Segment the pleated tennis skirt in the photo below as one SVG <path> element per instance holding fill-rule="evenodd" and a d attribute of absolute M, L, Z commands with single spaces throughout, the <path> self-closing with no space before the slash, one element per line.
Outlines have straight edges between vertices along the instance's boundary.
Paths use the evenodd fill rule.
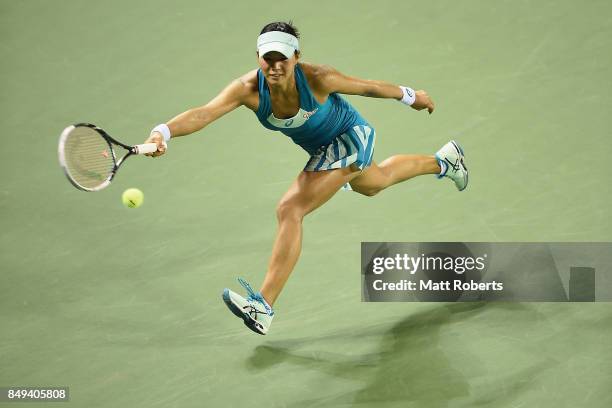
<path fill-rule="evenodd" d="M 374 129 L 367 125 L 356 125 L 344 133 L 336 137 L 330 144 L 321 147 L 310 157 L 303 171 L 321 171 L 348 167 L 353 164 L 361 170 L 371 165 L 376 135 Z"/>

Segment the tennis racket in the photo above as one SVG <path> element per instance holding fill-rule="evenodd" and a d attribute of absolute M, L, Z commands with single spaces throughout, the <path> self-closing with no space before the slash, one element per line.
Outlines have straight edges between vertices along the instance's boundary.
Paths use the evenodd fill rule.
<path fill-rule="evenodd" d="M 58 151 L 60 164 L 70 182 L 78 189 L 91 192 L 101 190 L 110 185 L 119 168 L 130 155 L 140 155 L 157 151 L 157 144 L 149 143 L 130 146 L 122 143 L 114 139 L 102 129 L 95 125 L 87 123 L 77 123 L 64 129 L 60 137 Z M 118 158 L 117 147 L 127 151 L 122 157 Z"/>

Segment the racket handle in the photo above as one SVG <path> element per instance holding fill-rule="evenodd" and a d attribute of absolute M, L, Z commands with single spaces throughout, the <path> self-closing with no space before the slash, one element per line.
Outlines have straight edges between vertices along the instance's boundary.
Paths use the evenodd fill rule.
<path fill-rule="evenodd" d="M 156 152 L 157 150 L 157 144 L 153 143 L 144 143 L 146 144 L 141 144 L 133 146 L 134 150 L 135 153 L 141 155 L 139 154 L 144 154 Z"/>

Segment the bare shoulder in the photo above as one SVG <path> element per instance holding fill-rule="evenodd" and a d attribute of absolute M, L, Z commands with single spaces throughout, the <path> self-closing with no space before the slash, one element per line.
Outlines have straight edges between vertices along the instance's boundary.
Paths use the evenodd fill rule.
<path fill-rule="evenodd" d="M 304 62 L 300 62 L 300 66 L 309 81 L 318 82 L 325 79 L 328 76 L 336 71 L 332 66 L 324 64 L 316 64 Z"/>
<path fill-rule="evenodd" d="M 257 69 L 253 69 L 255 70 L 250 71 L 243 75 L 237 78 L 234 82 L 241 85 L 245 93 L 253 92 L 257 92 L 258 87 L 257 76 Z"/>
<path fill-rule="evenodd" d="M 310 86 L 314 91 L 324 95 L 328 93 L 328 86 L 327 82 L 332 75 L 337 72 L 332 66 L 324 64 L 317 64 L 302 62 L 300 62 L 300 66 L 302 69 L 307 79 Z"/>
<path fill-rule="evenodd" d="M 257 110 L 258 104 L 258 84 L 257 73 L 258 69 L 254 69 L 241 76 L 234 81 L 240 88 L 244 105 L 253 110 Z"/>

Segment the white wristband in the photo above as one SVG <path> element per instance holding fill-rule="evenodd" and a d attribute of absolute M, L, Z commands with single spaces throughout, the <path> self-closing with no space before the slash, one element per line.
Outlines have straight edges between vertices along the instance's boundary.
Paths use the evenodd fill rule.
<path fill-rule="evenodd" d="M 165 142 L 169 141 L 171 137 L 170 129 L 169 128 L 166 124 L 161 124 L 159 125 L 158 125 L 152 129 L 151 134 L 155 132 L 159 132 L 163 137 Z"/>
<path fill-rule="evenodd" d="M 400 86 L 400 90 L 401 89 L 403 93 L 403 98 L 399 101 L 407 105 L 413 105 L 416 100 L 416 96 L 415 91 L 411 88 L 403 86 Z"/>

